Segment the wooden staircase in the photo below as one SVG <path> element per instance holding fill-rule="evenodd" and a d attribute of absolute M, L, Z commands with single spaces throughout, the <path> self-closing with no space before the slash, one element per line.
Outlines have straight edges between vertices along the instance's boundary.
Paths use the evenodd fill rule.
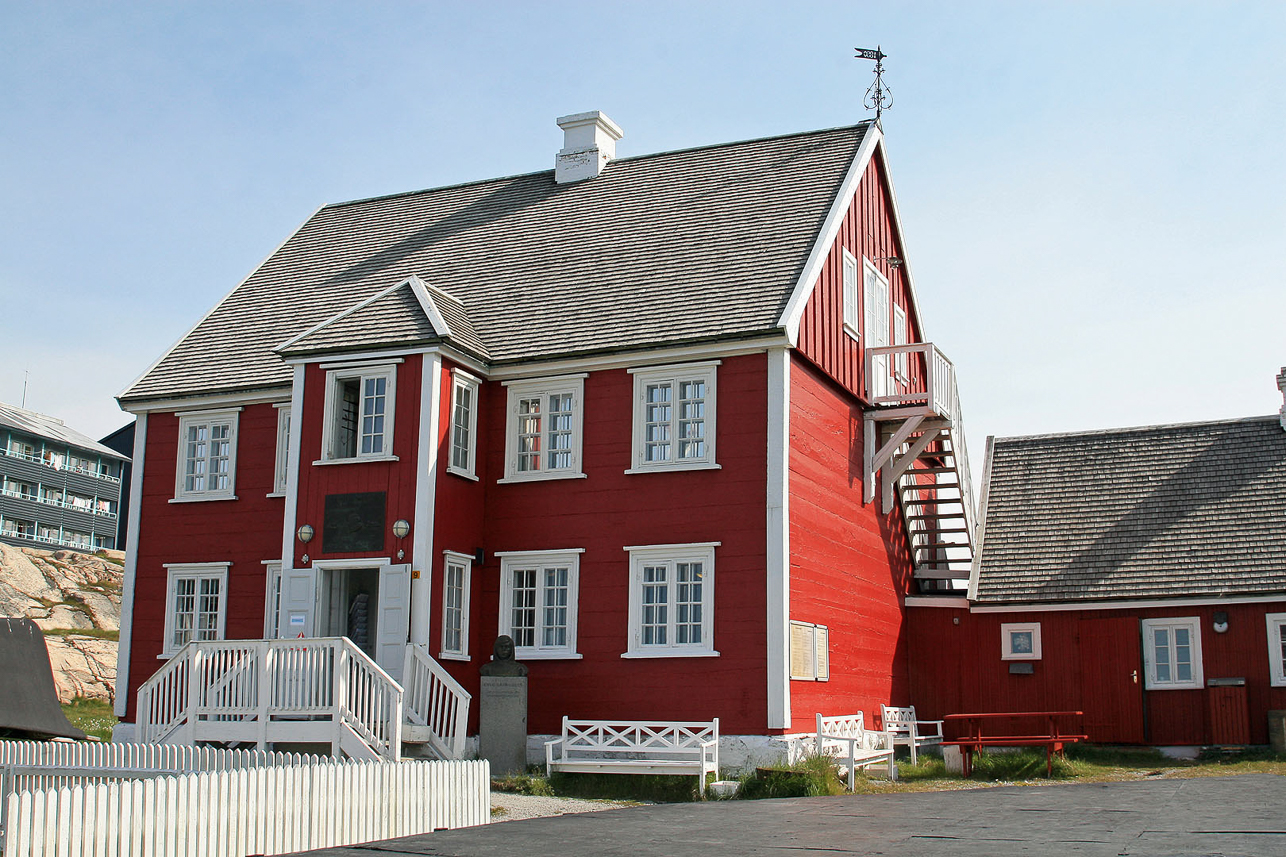
<path fill-rule="evenodd" d="M 867 349 L 866 368 L 868 409 L 864 416 L 866 499 L 873 502 L 879 481 L 882 511 L 891 512 L 896 501 L 905 520 L 914 573 L 921 594 L 963 594 L 965 587 L 954 582 L 968 579 L 972 563 L 975 527 L 972 485 L 953 365 L 930 342 Z"/>

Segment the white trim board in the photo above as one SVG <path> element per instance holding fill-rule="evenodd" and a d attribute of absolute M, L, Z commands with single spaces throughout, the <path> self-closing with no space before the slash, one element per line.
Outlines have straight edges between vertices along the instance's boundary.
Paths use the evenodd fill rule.
<path fill-rule="evenodd" d="M 789 456 L 791 351 L 784 348 L 767 352 L 767 423 L 766 561 L 767 727 L 771 729 L 788 729 L 791 725 L 789 645 L 790 573 Z"/>
<path fill-rule="evenodd" d="M 130 661 L 132 642 L 133 605 L 135 596 L 143 477 L 145 461 L 147 426 L 147 413 L 136 417 L 130 486 L 129 517 L 127 527 L 118 649 L 114 712 L 119 719 L 125 716 L 130 697 L 129 690 Z"/>

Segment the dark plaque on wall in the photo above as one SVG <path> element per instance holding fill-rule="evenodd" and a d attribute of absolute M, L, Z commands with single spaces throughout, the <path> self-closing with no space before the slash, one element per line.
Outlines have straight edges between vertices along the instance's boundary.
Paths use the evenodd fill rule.
<path fill-rule="evenodd" d="M 385 546 L 385 516 L 386 492 L 366 492 L 326 495 L 323 531 L 323 553 L 333 553 L 379 551 Z"/>

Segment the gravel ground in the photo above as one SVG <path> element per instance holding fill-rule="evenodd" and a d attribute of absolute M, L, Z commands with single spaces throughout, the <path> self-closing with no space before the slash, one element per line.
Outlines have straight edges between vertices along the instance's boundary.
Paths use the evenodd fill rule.
<path fill-rule="evenodd" d="M 491 791 L 492 822 L 508 821 L 576 813 L 582 813 L 614 809 L 630 806 L 639 806 L 640 802 L 633 801 L 593 800 L 525 795 Z"/>

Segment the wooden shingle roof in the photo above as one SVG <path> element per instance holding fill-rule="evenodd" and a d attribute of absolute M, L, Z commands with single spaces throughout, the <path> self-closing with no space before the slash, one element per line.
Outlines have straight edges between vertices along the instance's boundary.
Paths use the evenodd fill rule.
<path fill-rule="evenodd" d="M 433 300 L 463 348 L 484 353 L 492 365 L 755 336 L 780 330 L 780 317 L 870 124 L 612 161 L 600 177 L 572 184 L 555 184 L 552 171 L 323 207 L 120 398 L 123 403 L 289 386 L 292 372 L 274 348 L 414 275 L 447 295 Z M 386 315 L 374 311 L 354 313 L 342 330 L 355 343 L 387 336 L 376 329 Z M 419 324 L 404 312 L 395 323 L 405 328 Z"/>
<path fill-rule="evenodd" d="M 974 598 L 977 603 L 1023 603 L 1267 595 L 1286 595 L 1286 434 L 1277 416 L 1261 418 L 993 440 L 984 499 L 983 533 L 976 566 Z"/>

